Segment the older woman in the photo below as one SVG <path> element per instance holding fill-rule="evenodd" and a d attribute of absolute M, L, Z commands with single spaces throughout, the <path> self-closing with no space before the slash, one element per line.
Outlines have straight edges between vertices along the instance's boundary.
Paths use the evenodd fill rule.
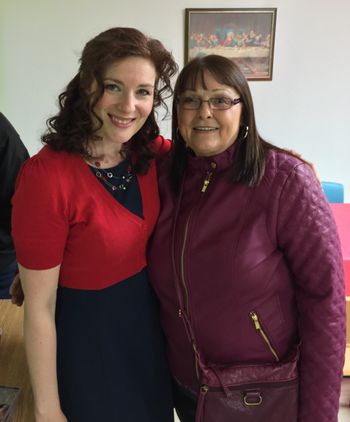
<path fill-rule="evenodd" d="M 161 211 L 152 240 L 149 255 L 150 276 L 161 303 L 161 318 L 167 339 L 168 357 L 175 382 L 176 407 L 182 422 L 194 421 L 201 367 L 220 367 L 234 364 L 283 362 L 299 345 L 299 393 L 297 415 L 287 418 L 289 408 L 285 408 L 286 420 L 296 422 L 336 422 L 345 343 L 345 311 L 341 254 L 335 224 L 329 207 L 314 174 L 304 162 L 263 140 L 257 131 L 251 94 L 243 74 L 233 62 L 220 56 L 208 56 L 195 59 L 185 66 L 178 79 L 174 90 L 173 125 L 174 148 L 171 155 L 162 162 L 159 171 Z M 252 421 L 259 422 L 274 420 L 259 417 L 259 405 L 250 409 Z M 189 327 L 193 330 L 191 334 L 196 343 L 195 349 L 186 331 Z M 241 420 L 232 408 L 232 421 Z M 197 347 L 203 362 L 198 362 Z M 220 421 L 220 415 L 211 420 Z"/>

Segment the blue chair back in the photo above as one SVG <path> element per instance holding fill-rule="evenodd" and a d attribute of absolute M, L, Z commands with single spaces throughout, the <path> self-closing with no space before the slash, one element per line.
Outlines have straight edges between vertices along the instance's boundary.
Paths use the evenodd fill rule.
<path fill-rule="evenodd" d="M 343 184 L 334 182 L 323 181 L 321 183 L 323 191 L 328 200 L 328 202 L 333 203 L 343 203 L 344 201 L 344 188 Z"/>

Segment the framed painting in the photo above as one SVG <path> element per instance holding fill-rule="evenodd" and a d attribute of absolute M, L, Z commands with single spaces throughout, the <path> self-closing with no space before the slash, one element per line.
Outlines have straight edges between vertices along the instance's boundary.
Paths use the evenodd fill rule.
<path fill-rule="evenodd" d="M 274 47 L 276 20 L 277 8 L 271 8 L 205 9 L 185 9 L 185 63 L 196 57 L 211 54 L 217 54 L 235 61 L 239 66 L 248 80 L 272 80 Z"/>

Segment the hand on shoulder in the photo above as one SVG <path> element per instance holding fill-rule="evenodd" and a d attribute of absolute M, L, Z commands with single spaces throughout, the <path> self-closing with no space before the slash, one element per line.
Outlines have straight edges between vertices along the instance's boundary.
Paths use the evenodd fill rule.
<path fill-rule="evenodd" d="M 153 142 L 153 150 L 156 154 L 157 157 L 165 155 L 171 150 L 172 146 L 172 142 L 170 139 L 166 139 L 162 136 L 160 135 L 154 139 Z"/>
<path fill-rule="evenodd" d="M 301 154 L 291 149 L 286 149 L 287 152 L 306 163 L 311 169 L 315 176 L 318 181 L 321 182 L 321 180 L 317 172 L 317 170 L 313 163 L 310 161 L 304 158 L 303 158 Z"/>

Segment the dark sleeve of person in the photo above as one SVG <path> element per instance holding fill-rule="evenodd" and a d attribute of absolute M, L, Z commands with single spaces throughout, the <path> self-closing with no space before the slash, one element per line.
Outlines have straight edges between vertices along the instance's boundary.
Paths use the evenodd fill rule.
<path fill-rule="evenodd" d="M 0 267 L 9 264 L 9 259 L 13 259 L 14 254 L 13 245 L 11 237 L 11 201 L 14 191 L 17 175 L 23 163 L 29 156 L 28 152 L 15 129 L 2 113 L 0 113 L 0 210 Z"/>

